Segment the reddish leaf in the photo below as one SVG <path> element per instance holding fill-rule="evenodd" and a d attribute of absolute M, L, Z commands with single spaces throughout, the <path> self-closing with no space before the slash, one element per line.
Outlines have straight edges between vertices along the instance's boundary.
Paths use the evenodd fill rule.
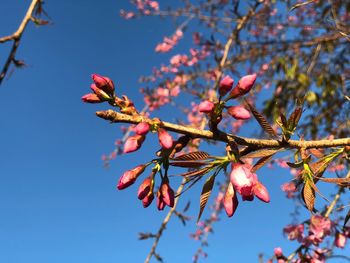
<path fill-rule="evenodd" d="M 215 178 L 215 174 L 208 178 L 203 186 L 200 198 L 200 209 L 199 214 L 197 219 L 197 223 L 199 221 L 205 207 L 210 196 L 212 189 L 214 185 Z"/>
<path fill-rule="evenodd" d="M 265 149 L 252 152 L 249 153 L 241 157 L 248 158 L 258 158 L 270 156 L 274 155 L 274 154 L 283 150 L 284 150 L 284 148 L 281 148 L 277 149 Z"/>
<path fill-rule="evenodd" d="M 191 161 L 181 161 L 177 162 L 169 162 L 169 165 L 177 167 L 181 167 L 194 168 L 200 167 L 208 164 L 207 162 Z"/>
<path fill-rule="evenodd" d="M 188 160 L 203 160 L 208 159 L 209 155 L 208 153 L 201 151 L 196 151 L 198 152 L 193 152 L 186 154 L 181 155 L 176 157 L 171 160 L 174 160 L 179 161 L 179 160 L 183 161 Z"/>
<path fill-rule="evenodd" d="M 313 187 L 311 185 L 309 181 L 306 181 L 304 187 L 302 191 L 302 197 L 306 206 L 308 209 L 308 210 L 312 212 L 314 208 L 315 200 L 315 191 Z"/>
<path fill-rule="evenodd" d="M 266 156 L 263 157 L 256 162 L 253 167 L 252 166 L 251 172 L 254 173 L 259 169 L 261 168 L 266 164 L 272 159 L 273 153 L 272 155 Z"/>
<path fill-rule="evenodd" d="M 253 115 L 265 132 L 274 138 L 278 138 L 277 134 L 276 133 L 272 128 L 271 126 L 266 119 L 262 114 L 258 112 L 254 106 L 250 104 L 246 101 L 246 103 L 248 106 Z"/>

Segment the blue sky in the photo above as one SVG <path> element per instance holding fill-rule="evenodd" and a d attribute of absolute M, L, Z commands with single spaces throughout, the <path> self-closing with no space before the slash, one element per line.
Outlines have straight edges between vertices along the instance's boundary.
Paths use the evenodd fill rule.
<path fill-rule="evenodd" d="M 126 170 L 148 160 L 155 150 L 149 142 L 140 152 L 118 157 L 108 169 L 104 168 L 101 159 L 102 154 L 113 150 L 113 144 L 120 134 L 118 125 L 112 125 L 95 117 L 95 110 L 108 109 L 107 105 L 88 105 L 81 102 L 80 97 L 89 92 L 90 76 L 94 72 L 111 77 L 115 81 L 117 94 L 127 94 L 140 109 L 144 105 L 138 92 L 140 85 L 138 81 L 139 75 L 151 73 L 151 68 L 169 59 L 170 55 L 154 54 L 154 46 L 166 35 L 172 34 L 174 27 L 170 19 L 160 22 L 159 18 L 148 18 L 126 21 L 119 17 L 119 9 L 131 7 L 127 1 L 78 1 L 47 1 L 45 9 L 52 19 L 53 25 L 38 27 L 30 24 L 23 37 L 17 58 L 24 59 L 29 66 L 21 70 L 15 70 L 0 88 L 0 118 L 2 122 L 0 135 L 0 205 L 1 209 L 0 226 L 0 262 L 15 263 L 26 262 L 82 262 L 86 263 L 143 262 L 151 246 L 151 241 L 137 241 L 138 232 L 155 232 L 167 211 L 158 212 L 154 205 L 144 210 L 136 197 L 137 185 L 122 191 L 116 191 L 115 186 L 120 175 Z M 285 201 L 279 186 L 290 179 L 289 173 L 278 169 L 260 171 L 260 179 L 268 186 L 271 196 L 271 204 L 267 205 L 257 201 L 251 203 L 241 202 L 235 216 L 229 220 L 225 217 L 216 225 L 214 234 L 209 237 L 208 259 L 203 262 L 257 262 L 257 255 L 261 252 L 271 255 L 276 245 L 282 246 L 289 253 L 293 248 L 282 236 L 282 227 L 290 221 L 291 201 Z M 159 245 L 158 251 L 166 262 L 190 262 L 199 244 L 188 237 L 197 228 L 193 220 L 184 228 L 176 218 L 169 225 Z M 23 16 L 30 1 L 1 0 L 0 36 L 12 33 L 17 27 Z M 198 185 L 186 194 L 180 204 L 180 208 L 192 199 L 191 215 L 196 216 L 200 189 Z M 1 64 L 8 53 L 10 44 L 0 46 Z"/>

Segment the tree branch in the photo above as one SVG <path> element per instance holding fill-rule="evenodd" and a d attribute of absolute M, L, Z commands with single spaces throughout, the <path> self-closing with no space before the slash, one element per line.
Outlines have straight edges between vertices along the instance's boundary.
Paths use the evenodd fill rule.
<path fill-rule="evenodd" d="M 283 142 L 278 140 L 268 139 L 258 139 L 238 136 L 220 131 L 214 133 L 209 130 L 201 130 L 181 125 L 163 121 L 159 126 L 169 131 L 191 136 L 193 138 L 199 138 L 227 142 L 234 140 L 238 145 L 253 146 L 260 148 L 272 148 L 276 147 L 293 148 L 306 148 L 304 149 L 313 148 L 324 148 L 344 146 L 350 146 L 350 138 L 345 138 L 329 140 L 314 140 L 306 141 L 290 140 L 287 142 Z M 152 120 L 140 115 L 135 115 L 133 116 L 121 113 L 111 110 L 107 110 L 105 111 L 100 111 L 96 112 L 97 116 L 103 119 L 111 121 L 113 123 L 126 123 L 137 124 L 144 121 L 152 122 Z"/>
<path fill-rule="evenodd" d="M 186 180 L 184 178 L 181 184 L 178 188 L 176 194 L 177 197 L 176 198 L 174 202 L 174 206 L 170 209 L 168 213 L 164 219 L 156 235 L 155 240 L 149 253 L 145 261 L 145 263 L 149 263 L 151 258 L 155 253 L 155 250 L 161 237 L 163 232 L 166 228 L 167 224 L 168 223 L 176 208 L 179 200 L 179 196 L 182 191 L 184 184 Z"/>
<path fill-rule="evenodd" d="M 13 44 L 9 55 L 6 61 L 0 74 L 0 86 L 2 82 L 2 81 L 5 77 L 12 62 L 14 61 L 17 49 L 20 43 L 20 40 L 26 27 L 28 23 L 32 18 L 32 15 L 37 4 L 38 4 L 42 1 L 40 0 L 32 0 L 32 1 L 26 13 L 26 14 L 18 28 L 17 31 L 10 35 L 0 38 L 0 43 L 4 43 L 8 41 L 13 41 Z"/>

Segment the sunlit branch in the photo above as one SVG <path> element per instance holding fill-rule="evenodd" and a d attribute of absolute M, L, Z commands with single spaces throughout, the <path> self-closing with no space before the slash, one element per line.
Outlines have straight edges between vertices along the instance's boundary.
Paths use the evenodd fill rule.
<path fill-rule="evenodd" d="M 298 148 L 296 149 L 305 148 L 305 149 L 312 148 L 324 148 L 344 146 L 350 146 L 350 138 L 345 138 L 329 140 L 314 140 L 306 141 L 290 140 L 287 142 L 283 142 L 278 140 L 268 139 L 260 139 L 244 137 L 226 133 L 219 131 L 216 134 L 209 130 L 201 130 L 173 123 L 162 121 L 163 122 L 159 125 L 166 130 L 191 136 L 193 138 L 199 138 L 227 142 L 234 140 L 239 145 L 253 146 L 261 148 L 281 147 L 288 148 Z M 151 122 L 152 120 L 140 115 L 131 116 L 131 115 L 124 114 L 111 110 L 104 111 L 95 112 L 97 116 L 113 123 L 124 123 L 137 124 L 143 121 L 147 121 Z"/>
<path fill-rule="evenodd" d="M 14 62 L 17 49 L 20 43 L 20 40 L 27 25 L 30 20 L 32 20 L 32 16 L 35 8 L 37 4 L 38 4 L 42 1 L 40 0 L 32 0 L 32 1 L 23 19 L 16 32 L 15 32 L 11 35 L 10 35 L 0 38 L 0 43 L 3 43 L 9 41 L 13 41 L 13 44 L 11 50 L 7 59 L 0 74 L 0 83 L 1 85 L 3 79 L 4 79 L 11 64 L 12 63 Z"/>

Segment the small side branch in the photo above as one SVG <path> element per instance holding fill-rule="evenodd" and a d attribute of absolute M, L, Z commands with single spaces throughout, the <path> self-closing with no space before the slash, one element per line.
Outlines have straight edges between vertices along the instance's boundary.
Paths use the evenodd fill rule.
<path fill-rule="evenodd" d="M 177 204 L 179 200 L 179 195 L 182 191 L 184 186 L 185 180 L 185 178 L 177 190 L 176 195 L 177 196 L 175 200 L 174 205 L 169 211 L 165 218 L 164 219 L 155 237 L 155 240 L 147 257 L 145 261 L 145 263 L 149 263 L 150 261 L 150 260 L 155 253 L 156 248 L 164 230 L 165 230 L 167 225 L 177 206 Z"/>

